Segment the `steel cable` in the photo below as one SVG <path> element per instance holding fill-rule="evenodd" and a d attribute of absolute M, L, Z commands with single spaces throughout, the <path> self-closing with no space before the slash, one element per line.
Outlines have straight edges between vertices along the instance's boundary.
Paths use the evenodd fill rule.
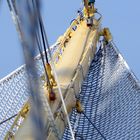
<path fill-rule="evenodd" d="M 18 114 L 16 114 L 12 116 L 5 120 L 0 122 L 0 126 L 1 125 L 10 120 L 16 117 Z"/>
<path fill-rule="evenodd" d="M 39 21 L 41 21 L 44 33 L 46 43 L 48 51 L 49 57 L 50 57 L 50 61 L 53 73 L 54 73 L 54 75 L 58 88 L 59 93 L 62 103 L 62 104 L 64 108 L 64 112 L 65 112 L 68 123 L 70 130 L 72 138 L 72 140 L 75 140 L 73 131 L 71 125 L 69 118 L 69 117 L 66 107 L 63 97 L 61 89 L 58 78 L 55 68 L 54 63 L 54 61 L 52 57 L 51 52 L 48 41 L 47 37 L 43 23 L 42 19 L 40 17 L 41 20 Z"/>

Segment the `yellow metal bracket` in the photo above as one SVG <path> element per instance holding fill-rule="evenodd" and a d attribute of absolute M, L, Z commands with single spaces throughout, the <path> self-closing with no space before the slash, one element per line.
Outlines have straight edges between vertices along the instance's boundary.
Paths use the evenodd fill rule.
<path fill-rule="evenodd" d="M 100 32 L 100 36 L 104 36 L 105 41 L 108 42 L 112 41 L 113 38 L 109 29 L 110 28 L 105 28 Z"/>
<path fill-rule="evenodd" d="M 83 108 L 81 103 L 80 100 L 77 100 L 76 103 L 76 108 L 78 113 L 82 113 L 83 112 Z"/>
<path fill-rule="evenodd" d="M 49 83 L 47 83 L 45 76 L 45 74 L 42 75 L 41 78 L 44 82 L 45 81 L 44 85 L 44 89 L 48 91 L 48 94 L 50 101 L 54 101 L 56 98 L 56 96 L 53 90 L 53 87 L 57 86 L 57 84 L 55 80 L 53 73 L 52 75 L 52 70 L 50 64 L 48 63 L 46 63 L 45 68 L 47 72 Z"/>
<path fill-rule="evenodd" d="M 84 0 L 84 11 L 83 9 L 84 13 L 84 16 L 87 18 L 94 16 L 94 14 L 96 11 L 95 7 L 94 9 L 94 4 L 89 5 L 89 4 L 88 0 Z"/>
<path fill-rule="evenodd" d="M 27 102 L 20 112 L 20 116 L 24 118 L 26 117 L 29 111 L 30 107 L 28 103 Z"/>
<path fill-rule="evenodd" d="M 47 72 L 50 83 L 52 87 L 57 85 L 57 84 L 54 77 L 52 73 L 52 71 L 51 67 L 49 63 L 47 63 L 45 67 L 46 67 Z"/>
<path fill-rule="evenodd" d="M 20 124 L 18 124 L 18 123 L 21 118 L 25 119 L 28 113 L 29 113 L 30 107 L 28 102 L 27 102 L 19 113 L 14 122 L 9 131 L 5 137 L 4 140 L 15 140 L 14 136 L 15 138 L 15 132 L 16 134 L 15 130 L 14 130 L 16 127 L 17 130 L 17 132 L 20 126 Z M 14 131 L 14 132 L 13 134 L 13 129 Z"/>

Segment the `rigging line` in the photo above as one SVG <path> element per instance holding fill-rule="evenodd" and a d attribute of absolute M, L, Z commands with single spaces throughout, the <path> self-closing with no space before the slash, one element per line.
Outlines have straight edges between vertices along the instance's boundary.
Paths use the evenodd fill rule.
<path fill-rule="evenodd" d="M 17 24 L 19 24 L 18 21 L 18 14 L 15 2 L 14 0 L 7 0 L 8 6 L 13 17 L 15 23 Z M 16 22 L 17 22 L 18 23 L 16 23 Z"/>
<path fill-rule="evenodd" d="M 8 6 L 10 10 L 10 13 L 12 10 L 13 12 L 12 7 L 9 0 L 7 0 Z"/>
<path fill-rule="evenodd" d="M 13 22 L 15 25 L 17 32 L 19 36 L 20 41 L 23 42 L 22 37 L 22 35 L 19 21 L 18 14 L 19 13 L 15 14 L 15 13 L 14 9 L 13 9 L 10 1 L 8 0 L 7 1 L 8 5 L 11 15 Z"/>
<path fill-rule="evenodd" d="M 60 85 L 57 74 L 55 68 L 53 58 L 51 54 L 51 52 L 48 41 L 47 37 L 43 23 L 42 18 L 41 20 L 43 29 L 46 42 L 48 50 L 48 53 L 51 60 L 50 62 L 51 62 L 52 69 L 55 77 L 56 83 L 57 81 L 58 91 L 60 92 L 58 92 L 60 96 L 64 110 L 64 112 L 65 112 L 68 123 L 68 124 L 72 138 L 72 140 L 75 140 L 74 135 L 70 121 L 68 113 L 66 107 L 62 93 Z"/>
<path fill-rule="evenodd" d="M 22 14 L 23 12 L 25 16 L 24 16 L 21 14 L 21 19 L 22 25 L 21 23 L 22 35 L 23 43 L 22 44 L 23 52 L 25 61 L 29 84 L 29 89 L 31 97 L 31 104 L 32 108 L 31 115 L 33 127 L 33 135 L 34 139 L 38 140 L 41 138 L 42 140 L 46 140 L 45 139 L 42 134 L 45 132 L 43 130 L 44 126 L 44 122 L 43 117 L 41 114 L 43 113 L 42 108 L 42 104 L 40 96 L 41 92 L 42 93 L 40 88 L 39 87 L 39 77 L 36 69 L 35 62 L 34 58 L 36 54 L 35 46 L 37 45 L 35 41 L 35 34 L 36 30 L 38 30 L 37 26 L 36 13 L 40 11 L 40 1 L 38 1 L 38 8 L 35 10 L 31 10 L 31 6 L 29 2 L 30 1 L 18 1 L 19 3 L 19 5 L 18 5 L 21 10 L 21 12 Z M 26 37 L 28 34 L 28 38 Z"/>
<path fill-rule="evenodd" d="M 15 12 L 15 13 L 18 17 L 17 7 L 16 9 L 16 4 L 15 0 L 11 0 L 12 4 L 13 4 L 13 8 Z"/>
<path fill-rule="evenodd" d="M 43 32 L 42 24 L 40 20 L 41 15 L 39 14 L 38 20 L 40 29 L 40 31 L 42 39 L 44 51 L 45 53 L 46 63 L 49 63 L 48 58 L 46 46 L 45 42 L 45 38 Z M 33 8 L 36 8 L 36 6 L 33 0 L 32 0 Z"/>
<path fill-rule="evenodd" d="M 51 110 L 48 102 L 44 94 L 42 94 L 40 95 L 41 99 L 41 102 L 42 100 L 43 106 L 46 108 L 44 108 L 48 115 L 48 119 L 52 128 L 52 132 L 53 130 L 55 134 L 58 139 L 61 140 L 61 137 L 58 129 L 55 123 L 55 121 Z M 39 17 L 40 12 L 36 13 L 38 14 Z M 33 7 L 36 9 L 37 9 L 37 7 Z M 33 2 L 33 0 L 32 0 L 32 4 Z M 37 2 L 35 1 L 34 1 L 35 3 Z M 41 45 L 41 40 L 40 43 Z"/>
<path fill-rule="evenodd" d="M 51 127 L 53 127 L 54 132 L 55 130 L 56 136 L 57 136 L 59 140 L 61 139 L 59 135 L 58 130 L 54 122 L 54 118 L 52 117 L 52 119 L 49 119 Z M 48 78 L 48 77 L 45 65 L 43 53 L 41 51 L 41 46 L 39 48 L 39 49 L 41 56 L 44 68 L 46 73 L 46 77 Z M 38 39 L 37 37 L 37 41 L 38 47 L 40 45 L 41 45 L 40 36 Z M 46 105 L 46 101 L 43 101 L 44 106 L 46 107 L 47 105 L 47 107 L 50 108 L 49 105 L 48 104 Z M 47 114 L 50 114 L 52 116 L 52 113 L 50 111 L 52 110 L 49 109 L 49 111 L 47 109 L 46 111 L 50 113 Z M 48 79 L 48 81 L 49 81 L 49 80 Z M 50 118 L 50 117 L 49 116 L 49 118 Z"/>
<path fill-rule="evenodd" d="M 64 112 L 65 112 L 68 123 L 72 137 L 72 140 L 75 140 L 73 132 L 69 118 L 65 103 L 63 98 L 62 93 L 58 79 L 55 69 L 54 62 L 53 64 L 53 59 L 51 55 L 51 50 L 50 50 L 48 41 L 47 37 L 43 23 L 40 13 L 38 13 L 38 14 L 40 18 L 41 23 L 42 25 L 45 38 L 46 44 L 48 49 L 48 53 L 51 60 L 52 61 L 50 61 L 52 65 L 51 64 L 52 68 L 52 69 L 54 73 L 55 78 L 57 83 L 58 89 L 60 95 L 61 101 L 62 99 L 62 104 L 64 108 Z"/>
<path fill-rule="evenodd" d="M 82 112 L 86 118 L 97 131 L 101 136 L 104 140 L 107 140 L 105 137 L 95 125 L 87 116 L 85 113 L 86 112 Z"/>
<path fill-rule="evenodd" d="M 45 65 L 44 57 L 42 51 L 41 47 L 41 43 L 39 35 L 39 33 L 37 34 L 36 35 L 37 44 L 41 58 L 45 72 L 46 77 L 45 75 L 48 86 L 50 86 L 51 88 L 51 86 L 48 75 Z"/>
<path fill-rule="evenodd" d="M 46 62 L 47 63 L 49 63 L 48 59 L 46 46 L 45 41 L 45 39 L 43 31 L 42 24 L 40 20 L 40 16 L 39 19 L 40 30 L 42 38 L 43 45 L 45 54 Z"/>
<path fill-rule="evenodd" d="M 37 44 L 38 44 L 38 46 L 40 46 L 40 51 L 39 52 L 40 54 L 42 54 L 43 57 L 43 60 L 44 60 L 43 50 L 41 46 L 42 46 L 42 43 L 40 38 L 40 32 L 38 31 L 36 32 L 36 40 L 37 40 Z M 41 52 L 41 53 L 40 52 Z M 45 62 L 45 61 L 44 61 Z"/>
<path fill-rule="evenodd" d="M 24 43 L 23 42 L 25 41 L 23 40 L 23 36 L 21 36 L 22 34 L 20 26 L 19 21 L 17 20 L 17 17 L 15 15 L 14 11 L 12 9 L 10 9 L 10 11 L 14 22 L 16 26 L 16 28 L 19 34 L 20 39 L 23 46 Z M 49 112 L 48 114 L 51 113 L 50 110 L 49 106 L 46 106 L 47 108 L 46 108 L 47 112 Z M 33 119 L 34 122 L 35 122 L 36 125 L 36 122 L 35 122 L 36 118 L 38 119 L 38 117 L 35 117 Z M 29 53 L 24 49 L 24 47 L 23 48 L 25 52 L 24 52 L 24 54 L 26 53 L 27 54 Z M 37 134 L 36 137 L 39 137 L 39 135 L 41 136 L 40 134 Z M 48 105 L 47 101 L 45 101 L 46 102 L 45 105 Z M 32 92 L 35 92 L 34 90 L 32 90 L 32 88 L 31 88 Z M 27 62 L 26 64 L 28 64 L 28 61 L 26 61 L 27 59 L 25 61 Z M 35 72 L 34 70 L 32 71 L 33 72 L 33 71 Z M 37 103 L 38 101 L 36 101 Z M 11 7 L 8 7 L 11 8 Z M 44 97 L 41 97 L 44 98 Z M 38 104 L 38 105 L 40 105 Z M 27 52 L 27 53 L 26 52 Z M 34 73 L 35 74 L 35 73 Z M 34 100 L 34 99 L 33 100 Z M 48 109 L 47 108 L 48 108 Z M 51 115 L 52 116 L 52 115 Z"/>
<path fill-rule="evenodd" d="M 16 114 L 12 116 L 5 120 L 1 122 L 0 123 L 1 126 L 4 122 L 5 123 L 10 120 L 16 117 L 18 114 Z"/>
<path fill-rule="evenodd" d="M 38 111 L 40 115 L 41 113 L 39 112 L 41 112 L 39 108 L 40 108 L 41 104 L 40 100 L 45 100 L 44 97 L 39 98 L 38 92 L 41 92 L 38 87 L 38 81 L 33 77 L 37 77 L 37 73 L 36 72 L 32 54 L 33 56 L 35 51 L 33 47 L 30 50 L 27 46 L 25 50 L 25 46 L 24 42 L 26 42 L 26 38 L 24 37 L 24 33 L 22 36 L 22 34 L 19 22 L 16 17 L 14 12 L 10 9 L 11 14 L 14 22 L 16 26 L 16 28 L 20 36 L 21 42 L 21 43 L 23 46 L 23 48 L 24 56 L 28 56 L 26 57 L 25 58 L 26 65 L 30 86 L 30 92 L 32 97 L 33 103 L 35 107 L 31 109 L 33 110 L 31 114 L 33 122 L 36 127 L 34 127 L 35 135 L 34 135 L 36 139 L 40 138 L 44 139 L 42 137 L 42 133 L 45 131 L 41 131 L 42 123 L 42 122 L 38 114 L 36 114 Z M 31 33 L 30 30 L 26 30 L 28 29 L 24 27 L 25 32 L 27 31 L 30 36 L 29 36 L 32 42 L 27 42 L 29 43 L 25 45 L 32 46 L 34 46 L 35 45 L 31 45 L 34 43 L 35 35 L 32 31 Z M 32 30 L 34 27 L 34 31 L 37 27 L 35 26 L 37 26 L 36 21 L 34 21 L 30 20 L 31 23 L 28 23 L 26 26 L 30 27 Z M 49 106 L 47 101 L 45 101 L 46 108 L 47 112 L 51 113 Z M 35 18 L 35 14 L 28 9 L 29 13 L 33 15 Z M 28 17 L 24 17 L 23 19 L 27 20 Z M 38 9 L 37 7 L 35 12 L 34 10 L 35 13 Z M 39 131 L 36 129 L 40 128 Z M 31 81 L 31 79 L 35 79 Z M 29 69 L 30 66 L 30 71 Z M 33 75 L 35 76 L 32 76 Z M 33 87 L 35 88 L 32 88 Z"/>
<path fill-rule="evenodd" d="M 38 45 L 41 45 L 40 39 L 38 38 L 37 37 L 37 42 L 38 46 L 40 46 L 38 48 L 40 52 L 41 57 L 44 68 L 45 70 L 47 80 L 48 79 L 47 70 L 46 72 L 45 62 L 43 57 L 44 57 L 42 52 L 41 51 L 41 46 Z M 55 130 L 56 136 L 57 136 L 59 140 L 61 139 L 59 135 L 58 131 L 54 122 L 54 118 L 50 119 L 49 120 L 50 124 L 51 122 L 51 127 L 53 127 L 54 132 Z M 43 99 L 43 103 L 45 107 L 50 108 L 49 105 L 45 103 L 47 102 L 44 100 Z M 51 111 L 49 108 L 49 111 L 45 109 L 48 113 L 49 112 L 48 114 L 50 114 L 50 110 Z M 45 99 L 44 96 L 43 98 Z M 52 112 L 51 115 L 52 117 Z M 49 80 L 48 81 L 49 83 Z M 50 118 L 50 117 L 49 116 L 49 118 Z"/>
<path fill-rule="evenodd" d="M 40 32 L 39 32 L 40 30 L 39 30 L 36 32 L 36 40 L 37 40 L 38 48 L 39 49 L 39 53 L 40 53 L 42 60 L 44 63 L 45 64 L 45 61 L 44 61 L 44 55 L 43 55 L 42 43 L 41 42 L 42 42 L 40 38 Z M 39 23 L 39 17 L 37 21 L 38 22 L 38 29 L 42 28 L 40 27 L 40 23 Z M 34 3 L 33 0 L 32 0 L 33 7 L 35 9 Z M 44 68 L 45 68 L 45 65 L 44 65 Z M 39 27 L 40 27 L 40 28 Z M 43 44 L 44 44 L 44 43 Z"/>

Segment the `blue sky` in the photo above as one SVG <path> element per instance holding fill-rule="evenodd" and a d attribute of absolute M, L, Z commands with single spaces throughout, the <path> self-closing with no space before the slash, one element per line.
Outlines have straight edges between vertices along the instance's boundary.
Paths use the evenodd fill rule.
<path fill-rule="evenodd" d="M 99 12 L 103 14 L 103 18 L 102 27 L 109 27 L 113 35 L 114 41 L 128 63 L 128 64 L 140 80 L 140 63 L 139 65 L 140 57 L 139 53 L 140 51 L 140 41 L 139 37 L 140 29 L 140 7 L 139 9 L 140 1 L 136 0 L 131 1 L 125 0 L 121 1 L 121 0 L 114 1 L 110 0 L 96 0 L 96 6 Z M 8 74 L 24 63 L 22 53 L 22 51 L 14 25 L 11 18 L 9 10 L 7 5 L 6 0 L 3 0 L 2 4 L 0 7 L 0 79 Z M 71 0 L 51 1 L 44 0 L 43 6 L 43 10 L 44 20 L 47 31 L 48 37 L 50 44 L 53 44 L 60 35 L 62 35 L 70 24 L 71 20 L 75 18 L 77 14 L 77 10 L 80 8 L 82 0 Z"/>

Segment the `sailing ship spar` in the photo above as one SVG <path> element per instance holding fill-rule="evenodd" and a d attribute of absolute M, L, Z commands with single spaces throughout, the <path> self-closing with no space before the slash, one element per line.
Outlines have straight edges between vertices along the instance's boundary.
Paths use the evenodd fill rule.
<path fill-rule="evenodd" d="M 101 25 L 102 16 L 94 6 L 95 2 L 94 0 L 84 0 L 83 2 L 84 6 L 82 11 L 78 11 L 78 17 L 74 20 L 64 34 L 57 40 L 56 44 L 49 48 L 49 46 L 42 17 L 40 11 L 40 7 L 41 1 L 33 0 L 27 0 L 18 2 L 11 0 L 7 0 L 16 28 L 18 32 L 23 49 L 25 61 L 25 65 L 21 67 L 5 78 L 0 81 L 0 89 L 2 102 L 0 103 L 1 109 L 0 119 L 3 120 L 0 124 L 0 139 L 11 140 L 31 140 L 35 139 L 40 140 L 62 140 L 60 139 L 69 140 L 71 139 L 76 140 L 102 139 L 106 140 L 125 139 L 139 139 L 140 129 L 139 117 L 140 113 L 139 109 L 140 85 L 136 78 L 129 68 L 114 44 L 112 38 L 111 34 L 108 28 L 102 28 Z M 40 54 L 36 57 L 36 52 L 37 48 Z M 2 106 L 8 102 L 8 107 Z M 9 118 L 5 120 L 2 118 Z"/>

